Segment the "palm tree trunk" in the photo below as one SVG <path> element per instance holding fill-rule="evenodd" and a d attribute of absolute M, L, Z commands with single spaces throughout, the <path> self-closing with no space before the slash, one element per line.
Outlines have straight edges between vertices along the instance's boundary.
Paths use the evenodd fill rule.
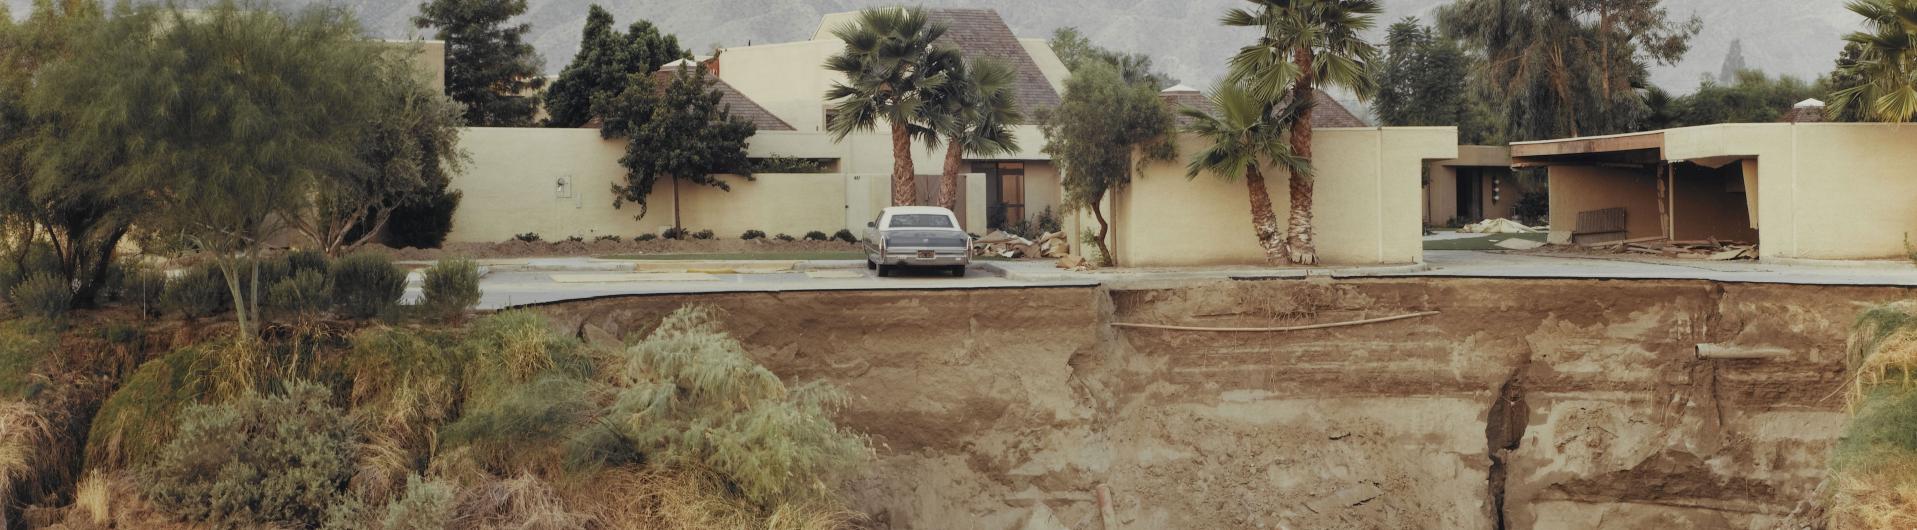
<path fill-rule="evenodd" d="M 1294 265 L 1316 265 L 1315 230 L 1313 223 L 1314 175 L 1309 172 L 1292 171 L 1289 179 L 1290 213 L 1282 253 Z M 1307 102 L 1315 96 L 1315 78 L 1312 53 L 1307 47 L 1294 51 L 1294 60 L 1301 73 L 1292 90 L 1292 98 L 1299 102 Z M 1308 164 L 1312 159 L 1313 109 L 1302 113 L 1291 124 L 1291 145 L 1293 153 Z"/>
<path fill-rule="evenodd" d="M 1279 264 L 1285 257 L 1285 246 L 1280 237 L 1277 220 L 1265 178 L 1255 162 L 1246 166 L 1245 180 L 1247 185 L 1253 224 L 1260 246 L 1264 251 L 1268 263 Z"/>
<path fill-rule="evenodd" d="M 906 124 L 893 120 L 891 127 L 894 161 L 891 193 L 893 206 L 909 206 L 917 203 L 910 139 Z"/>
<path fill-rule="evenodd" d="M 959 186 L 959 179 L 958 175 L 964 152 L 957 136 L 951 136 L 947 143 L 947 149 L 941 178 L 939 194 L 937 199 L 940 207 L 957 212 L 957 198 Z"/>

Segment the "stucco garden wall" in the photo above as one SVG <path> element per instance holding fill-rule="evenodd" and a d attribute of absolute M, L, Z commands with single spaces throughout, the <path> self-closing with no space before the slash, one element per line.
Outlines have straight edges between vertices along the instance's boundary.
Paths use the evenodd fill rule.
<path fill-rule="evenodd" d="M 1548 169 L 1550 224 L 1553 231 L 1563 233 L 1575 231 L 1579 212 L 1619 208 L 1626 209 L 1627 238 L 1641 238 L 1662 235 L 1664 230 L 1660 213 L 1656 176 L 1653 171 L 1603 166 L 1568 166 L 1553 166 Z M 1563 241 L 1571 236 L 1562 234 L 1552 239 Z"/>
<path fill-rule="evenodd" d="M 1457 158 L 1456 129 L 1454 128 L 1319 129 L 1314 136 L 1315 165 L 1318 171 L 1315 205 L 1319 258 L 1327 264 L 1405 264 L 1422 261 L 1422 212 L 1421 169 L 1427 160 Z M 1266 263 L 1252 228 L 1246 184 L 1239 178 L 1228 182 L 1208 173 L 1187 180 L 1185 159 L 1198 150 L 1199 140 L 1189 136 L 1181 138 L 1180 160 L 1149 165 L 1127 190 L 1115 197 L 1107 216 L 1116 221 L 1119 264 L 1135 267 Z M 1290 206 L 1284 172 L 1266 169 L 1267 183 L 1281 225 Z M 1095 226 L 1091 221 L 1080 221 L 1079 226 Z"/>

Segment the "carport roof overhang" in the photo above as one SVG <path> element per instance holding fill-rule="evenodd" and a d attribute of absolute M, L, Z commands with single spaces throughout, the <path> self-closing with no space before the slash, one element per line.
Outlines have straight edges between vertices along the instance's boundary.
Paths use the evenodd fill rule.
<path fill-rule="evenodd" d="M 1512 143 L 1511 148 L 1512 165 L 1517 168 L 1540 167 L 1555 165 L 1621 165 L 1644 166 L 1654 165 L 1664 161 L 1665 135 L 1664 131 Z"/>

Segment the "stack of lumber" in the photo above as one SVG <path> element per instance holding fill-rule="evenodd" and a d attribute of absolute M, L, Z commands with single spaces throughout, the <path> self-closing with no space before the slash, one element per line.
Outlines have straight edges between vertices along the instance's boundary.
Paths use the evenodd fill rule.
<path fill-rule="evenodd" d="M 1646 237 L 1584 245 L 1588 249 L 1610 251 L 1616 253 L 1642 254 L 1670 258 L 1722 261 L 1756 259 L 1758 255 L 1755 244 L 1733 241 L 1721 241 L 1714 239 L 1673 241 L 1663 237 Z"/>

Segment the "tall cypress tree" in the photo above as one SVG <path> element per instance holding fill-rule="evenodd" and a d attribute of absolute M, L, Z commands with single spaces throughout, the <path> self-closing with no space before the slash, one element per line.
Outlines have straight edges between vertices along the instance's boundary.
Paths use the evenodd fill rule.
<path fill-rule="evenodd" d="M 420 15 L 412 19 L 418 28 L 437 28 L 436 38 L 447 42 L 446 77 L 447 95 L 466 106 L 465 119 L 468 125 L 502 127 L 532 125 L 537 99 L 522 96 L 527 92 L 543 88 L 542 64 L 533 47 L 523 41 L 530 28 L 527 24 L 508 25 L 512 19 L 524 14 L 527 8 L 526 0 L 428 0 L 420 5 Z"/>
<path fill-rule="evenodd" d="M 688 56 L 688 51 L 680 47 L 676 36 L 661 33 L 653 24 L 644 20 L 634 21 L 623 34 L 613 28 L 614 20 L 611 14 L 596 4 L 590 8 L 587 24 L 582 33 L 580 50 L 544 96 L 548 117 L 546 125 L 552 127 L 579 127 L 604 113 L 593 110 L 594 100 L 602 101 L 622 92 L 631 74 L 651 74 L 666 64 Z"/>

